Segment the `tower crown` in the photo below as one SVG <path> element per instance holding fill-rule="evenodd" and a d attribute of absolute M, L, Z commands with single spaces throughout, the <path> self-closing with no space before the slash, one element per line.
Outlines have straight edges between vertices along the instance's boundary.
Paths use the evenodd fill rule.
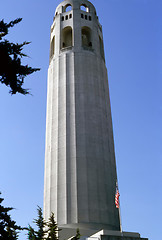
<path fill-rule="evenodd" d="M 60 3 L 56 9 L 53 23 L 51 27 L 51 39 L 50 56 L 50 60 L 66 51 L 72 51 L 76 52 L 85 51 L 90 51 L 94 54 L 98 55 L 100 57 L 104 60 L 103 37 L 102 32 L 102 28 L 98 20 L 95 8 L 92 3 L 86 0 L 65 0 L 61 3 Z"/>
<path fill-rule="evenodd" d="M 67 7 L 71 6 L 71 9 L 74 10 L 75 8 L 75 10 L 79 9 L 84 11 L 93 13 L 93 11 L 96 15 L 96 11 L 95 8 L 92 3 L 86 0 L 64 0 L 64 1 L 60 3 L 56 9 L 55 14 L 55 15 L 66 12 L 67 11 L 69 11 L 69 8 Z"/>

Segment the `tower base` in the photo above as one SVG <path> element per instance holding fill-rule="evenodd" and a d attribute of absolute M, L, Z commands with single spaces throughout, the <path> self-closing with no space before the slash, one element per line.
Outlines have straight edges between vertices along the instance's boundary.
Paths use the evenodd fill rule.
<path fill-rule="evenodd" d="M 107 230 L 103 230 L 99 231 L 91 229 L 80 229 L 79 227 L 79 229 L 81 236 L 80 240 L 148 240 L 148 238 L 141 238 L 139 233 L 125 232 L 115 231 Z M 67 240 L 73 238 L 76 234 L 76 229 L 74 228 L 58 228 L 60 229 L 59 234 L 59 239 L 62 240 L 66 239 Z"/>

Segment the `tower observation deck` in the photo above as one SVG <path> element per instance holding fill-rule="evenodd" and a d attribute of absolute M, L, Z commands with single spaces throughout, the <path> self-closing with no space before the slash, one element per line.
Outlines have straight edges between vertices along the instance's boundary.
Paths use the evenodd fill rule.
<path fill-rule="evenodd" d="M 108 84 L 107 71 L 105 61 L 102 28 L 98 20 L 95 8 L 92 3 L 86 0 L 64 0 L 56 9 L 54 19 L 51 27 L 50 46 L 50 59 L 48 73 L 47 108 L 46 131 L 45 170 L 44 197 L 44 217 L 47 221 L 52 211 L 54 212 L 59 228 L 75 229 L 77 228 L 86 230 L 93 233 L 102 229 L 113 231 L 120 231 L 120 224 L 119 211 L 115 205 L 115 200 L 116 182 L 117 178 L 112 124 Z"/>

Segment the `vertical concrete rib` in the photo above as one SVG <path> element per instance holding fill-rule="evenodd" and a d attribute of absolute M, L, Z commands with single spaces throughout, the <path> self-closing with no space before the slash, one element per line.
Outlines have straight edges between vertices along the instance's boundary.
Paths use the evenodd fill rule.
<path fill-rule="evenodd" d="M 44 206 L 45 212 L 44 210 L 45 216 L 43 217 L 47 218 L 49 216 L 50 212 L 50 204 L 48 204 L 50 197 L 50 186 L 51 178 L 50 180 L 51 170 L 50 166 L 51 158 L 51 133 L 52 111 L 52 104 L 51 97 L 52 99 L 51 83 L 50 78 L 51 80 L 51 74 L 52 70 L 53 69 L 49 68 L 48 73 L 48 77 L 47 96 L 47 106 L 46 113 L 47 111 L 46 118 L 46 130 L 47 128 L 46 135 L 46 142 L 45 161 L 45 174 L 44 179 L 45 183 L 44 194 Z"/>
<path fill-rule="evenodd" d="M 50 197 L 49 195 L 50 201 L 50 209 L 49 216 L 51 213 L 51 211 L 53 199 L 51 198 L 53 198 L 51 189 L 52 187 L 52 173 L 53 175 L 52 166 L 53 160 L 52 156 L 53 158 L 52 154 L 53 142 L 53 106 L 54 108 L 53 99 L 54 95 L 53 94 L 53 81 L 51 81 L 50 84 L 51 97 L 50 102 L 51 106 L 50 113 L 51 124 L 50 125 L 50 136 L 48 136 L 50 140 L 49 139 L 50 143 L 49 147 L 50 149 L 50 162 L 49 164 L 50 168 L 49 166 L 50 170 Z M 50 68 L 50 74 L 53 75 L 53 68 Z"/>
<path fill-rule="evenodd" d="M 53 67 L 53 78 L 51 90 L 52 92 L 52 124 L 51 129 L 52 127 L 51 149 L 52 147 L 51 154 L 51 185 L 50 190 L 52 194 L 51 195 L 51 206 L 50 209 L 52 210 L 50 211 L 55 213 L 55 217 L 57 217 L 57 184 L 58 166 L 57 168 L 58 162 L 58 81 L 59 77 L 58 74 L 59 64 L 58 59 L 54 59 L 56 60 L 53 60 L 52 65 L 56 67 Z"/>
<path fill-rule="evenodd" d="M 85 107 L 87 102 L 85 97 L 84 96 L 86 80 L 86 76 L 84 67 L 83 63 L 85 60 L 84 54 L 80 53 L 74 53 L 74 61 L 75 83 L 75 110 L 76 116 L 75 114 L 76 134 L 76 156 L 77 168 L 76 172 L 77 176 L 77 196 L 78 218 L 78 223 L 87 222 L 88 224 L 89 220 L 89 216 L 88 209 L 89 204 L 88 199 L 88 191 L 87 180 L 88 176 L 87 167 L 86 141 L 86 135 L 85 122 L 86 116 Z"/>
<path fill-rule="evenodd" d="M 61 68 L 59 67 L 59 72 L 58 93 L 58 110 L 59 108 L 58 115 L 58 190 L 57 195 L 58 195 L 57 199 L 58 203 L 57 205 L 58 215 L 58 221 L 62 224 L 66 224 L 67 220 L 67 210 L 66 197 L 67 199 L 66 190 L 66 140 L 66 55 L 59 57 L 59 65 Z"/>
<path fill-rule="evenodd" d="M 77 220 L 77 190 L 76 183 L 77 185 L 76 172 L 76 139 L 75 118 L 75 88 L 74 67 L 74 53 L 69 53 L 71 54 L 67 54 L 66 63 L 66 76 L 67 80 L 66 87 L 66 107 L 67 111 L 66 116 L 67 116 L 66 123 L 66 138 L 67 150 L 66 154 L 67 160 L 67 214 L 68 218 L 67 219 L 67 223 L 75 223 Z"/>

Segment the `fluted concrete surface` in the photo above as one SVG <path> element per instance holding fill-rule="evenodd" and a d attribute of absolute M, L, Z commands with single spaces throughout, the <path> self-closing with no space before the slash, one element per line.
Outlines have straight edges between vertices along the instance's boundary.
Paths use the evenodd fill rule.
<path fill-rule="evenodd" d="M 93 5 L 86 1 L 67 0 L 58 6 L 58 12 L 51 29 L 51 40 L 55 34 L 55 54 L 50 60 L 48 76 L 47 111 L 46 134 L 45 173 L 44 204 L 44 216 L 47 220 L 51 212 L 54 212 L 58 225 L 72 228 L 83 227 L 81 228 L 120 230 L 120 225 L 119 214 L 114 202 L 116 182 L 116 169 L 113 134 L 111 116 L 107 72 L 103 55 L 100 48 L 99 35 L 102 40 L 102 29 L 97 19 Z M 67 26 L 71 26 L 73 30 L 73 47 L 66 49 L 60 49 L 60 45 L 61 31 Z M 82 46 L 81 39 L 81 29 L 84 25 L 91 29 L 91 33 L 92 47 L 86 48 Z M 83 1 L 91 10 L 88 14 L 92 16 L 92 21 L 88 21 L 80 18 L 82 11 L 76 7 Z M 72 11 L 71 9 L 72 19 L 62 22 L 60 17 L 68 13 L 59 13 L 64 5 L 70 3 L 74 6 Z"/>

